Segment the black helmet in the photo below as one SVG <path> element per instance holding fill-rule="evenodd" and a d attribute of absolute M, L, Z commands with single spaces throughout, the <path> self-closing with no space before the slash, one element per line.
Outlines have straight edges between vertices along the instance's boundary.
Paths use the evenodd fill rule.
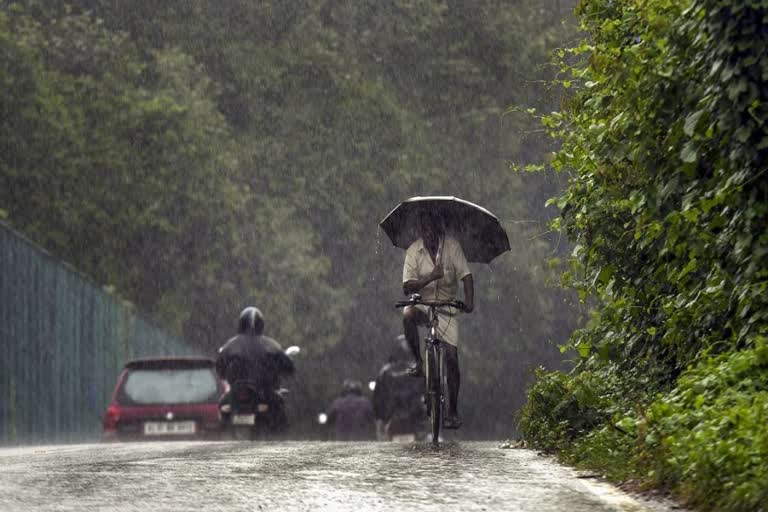
<path fill-rule="evenodd" d="M 245 308 L 241 313 L 239 319 L 238 331 L 240 334 L 257 335 L 262 335 L 264 330 L 264 321 L 262 313 L 258 308 L 250 306 Z"/>
<path fill-rule="evenodd" d="M 362 395 L 362 385 L 360 381 L 351 379 L 345 379 L 343 383 L 343 394 L 353 394 Z"/>

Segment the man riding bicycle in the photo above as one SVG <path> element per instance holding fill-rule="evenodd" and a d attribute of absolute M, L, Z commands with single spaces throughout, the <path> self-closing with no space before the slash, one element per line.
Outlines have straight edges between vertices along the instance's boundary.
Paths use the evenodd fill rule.
<path fill-rule="evenodd" d="M 420 237 L 407 248 L 403 272 L 403 292 L 407 295 L 419 293 L 424 301 L 435 300 L 458 300 L 458 282 L 463 282 L 464 294 L 464 312 L 469 313 L 474 309 L 474 297 L 473 278 L 461 246 L 453 236 L 446 234 L 441 219 L 436 215 L 426 212 L 420 215 L 418 222 Z M 438 338 L 445 342 L 448 396 L 449 400 L 445 428 L 458 428 L 461 423 L 458 417 L 458 397 L 460 385 L 460 376 L 458 356 L 458 311 L 453 308 L 442 308 L 437 311 L 439 322 L 437 330 Z M 427 307 L 422 305 L 404 307 L 403 314 L 404 333 L 416 361 L 410 372 L 414 376 L 423 377 L 423 361 L 420 349 L 418 327 L 429 323 Z"/>

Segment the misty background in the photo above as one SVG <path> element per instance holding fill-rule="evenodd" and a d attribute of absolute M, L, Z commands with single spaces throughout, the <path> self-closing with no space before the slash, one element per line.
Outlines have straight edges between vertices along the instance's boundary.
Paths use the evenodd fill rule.
<path fill-rule="evenodd" d="M 557 367 L 563 364 L 558 345 L 566 340 L 578 318 L 572 297 L 559 289 L 549 261 L 570 251 L 565 241 L 549 233 L 545 222 L 556 213 L 543 205 L 560 187 L 556 175 L 512 172 L 511 165 L 541 162 L 552 148 L 533 118 L 510 109 L 518 107 L 549 111 L 558 108 L 561 97 L 543 82 L 559 71 L 549 65 L 551 52 L 573 40 L 569 1 L 350 1 L 72 1 L 0 2 L 0 218 L 110 292 L 127 300 L 198 353 L 210 355 L 234 333 L 239 310 L 252 304 L 264 311 L 267 335 L 303 349 L 288 401 L 296 413 L 296 433 L 315 435 L 314 418 L 340 390 L 343 378 L 374 379 L 401 328 L 401 314 L 391 306 L 401 298 L 403 251 L 392 247 L 377 223 L 404 198 L 419 195 L 455 195 L 488 208 L 499 217 L 513 249 L 489 265 L 474 265 L 477 310 L 464 318 L 461 344 L 463 437 L 508 437 L 514 433 L 514 415 L 537 366 Z M 2 336 L 3 350 L 17 350 L 12 337 Z"/>

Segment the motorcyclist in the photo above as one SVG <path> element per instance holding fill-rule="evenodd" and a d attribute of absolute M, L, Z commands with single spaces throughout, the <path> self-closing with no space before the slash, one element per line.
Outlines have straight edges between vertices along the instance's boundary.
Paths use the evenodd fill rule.
<path fill-rule="evenodd" d="M 254 389 L 275 391 L 279 390 L 281 377 L 293 375 L 294 365 L 291 359 L 287 356 L 278 342 L 264 335 L 264 319 L 260 310 L 252 305 L 242 310 L 238 324 L 238 334 L 217 350 L 216 369 L 218 375 L 229 383 L 231 389 L 220 399 L 220 404 L 230 403 L 232 389 L 241 384 L 246 384 Z"/>
<path fill-rule="evenodd" d="M 396 339 L 389 356 L 388 362 L 382 367 L 377 377 L 373 394 L 373 406 L 377 424 L 377 432 L 380 440 L 390 440 L 399 435 L 411 434 L 418 438 L 423 433 L 426 414 L 423 398 L 424 394 L 424 381 L 420 379 L 413 379 L 408 371 L 413 365 L 415 361 L 407 341 L 404 335 L 399 335 Z"/>
<path fill-rule="evenodd" d="M 341 395 L 332 402 L 327 417 L 328 424 L 333 428 L 333 439 L 339 441 L 362 441 L 375 439 L 375 428 L 373 408 L 369 399 L 362 394 L 362 386 L 359 380 L 345 379 Z"/>

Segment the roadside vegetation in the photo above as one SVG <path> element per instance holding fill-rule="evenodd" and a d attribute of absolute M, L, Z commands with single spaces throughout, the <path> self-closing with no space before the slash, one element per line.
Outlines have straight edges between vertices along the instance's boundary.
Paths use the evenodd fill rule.
<path fill-rule="evenodd" d="M 768 495 L 768 203 L 768 3 L 764 0 L 654 0 L 642 1 L 581 0 L 575 9 L 585 38 L 574 47 L 560 52 L 561 74 L 557 83 L 573 93 L 560 111 L 542 116 L 543 124 L 560 145 L 550 164 L 569 178 L 566 191 L 553 200 L 562 213 L 551 227 L 565 232 L 574 243 L 572 255 L 563 262 L 562 282 L 575 289 L 592 313 L 586 325 L 574 333 L 567 348 L 579 361 L 570 373 L 540 371 L 520 417 L 520 428 L 531 446 L 558 453 L 563 459 L 637 486 L 665 489 L 702 510 L 765 511 Z"/>

